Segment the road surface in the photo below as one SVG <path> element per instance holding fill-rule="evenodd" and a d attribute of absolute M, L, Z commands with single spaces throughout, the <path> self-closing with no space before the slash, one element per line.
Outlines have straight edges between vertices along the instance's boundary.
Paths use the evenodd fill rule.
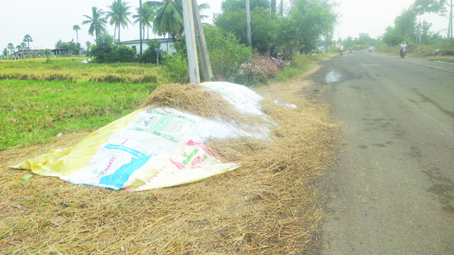
<path fill-rule="evenodd" d="M 317 84 L 306 89 L 305 94 L 310 99 L 327 101 L 332 107 L 332 112 L 336 120 L 343 123 L 342 132 L 346 143 L 338 151 L 338 165 L 323 178 L 320 192 L 325 192 L 326 198 L 323 205 L 329 215 L 323 223 L 321 233 L 313 252 L 320 254 L 454 254 L 454 110 L 454 65 L 412 58 L 401 59 L 396 56 L 388 56 L 363 52 L 355 52 L 338 56 L 322 63 L 322 68 L 312 77 Z"/>

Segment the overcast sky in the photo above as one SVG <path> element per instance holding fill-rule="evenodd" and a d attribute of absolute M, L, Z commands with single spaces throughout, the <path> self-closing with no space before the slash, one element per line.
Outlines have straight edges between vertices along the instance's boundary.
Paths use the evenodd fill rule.
<path fill-rule="evenodd" d="M 89 25 L 81 25 L 85 15 L 91 16 L 91 7 L 95 6 L 107 11 L 107 6 L 111 4 L 113 0 L 0 0 L 0 7 L 2 11 L 0 17 L 0 49 L 6 48 L 9 42 L 16 46 L 22 42 L 25 35 L 30 34 L 34 41 L 30 44 L 30 48 L 54 48 L 58 40 L 69 41 L 76 40 L 76 33 L 72 29 L 73 25 L 78 25 L 82 28 L 79 32 L 79 41 L 84 47 L 86 41 L 94 41 L 94 37 L 88 35 Z M 357 37 L 359 33 L 367 33 L 374 38 L 383 34 L 386 27 L 392 25 L 396 16 L 400 15 L 403 9 L 410 6 L 415 0 L 382 0 L 378 1 L 364 0 L 336 0 L 341 5 L 336 9 L 340 16 L 339 23 L 336 28 L 335 39 L 339 36 L 344 39 L 348 36 Z M 449 19 L 433 15 L 421 18 L 433 23 L 432 31 L 437 32 L 447 28 Z M 138 25 L 129 25 L 129 27 L 121 32 L 121 41 L 139 39 Z M 212 8 L 203 12 L 203 14 L 212 16 L 212 13 L 219 13 L 222 0 L 198 0 L 198 3 L 208 3 Z M 135 11 L 139 4 L 139 0 L 127 0 Z M 113 26 L 108 26 L 109 33 L 113 35 Z M 442 31 L 445 37 L 447 31 Z M 205 22 L 212 22 L 211 18 Z"/>

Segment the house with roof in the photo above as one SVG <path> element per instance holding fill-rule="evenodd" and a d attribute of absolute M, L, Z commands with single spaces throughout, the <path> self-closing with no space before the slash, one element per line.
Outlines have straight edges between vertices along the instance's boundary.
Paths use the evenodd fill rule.
<path fill-rule="evenodd" d="M 147 48 L 148 50 L 148 46 L 146 43 L 147 40 L 157 40 L 161 42 L 161 46 L 160 48 L 161 52 L 166 52 L 170 54 L 176 53 L 176 51 L 173 45 L 173 44 L 176 40 L 173 38 L 157 38 L 155 39 L 143 39 L 142 42 L 142 52 L 144 52 Z M 140 50 L 140 40 L 130 40 L 128 41 L 122 41 L 117 44 L 121 45 L 125 45 L 136 50 L 137 54 Z"/>
<path fill-rule="evenodd" d="M 44 54 L 45 49 L 33 49 L 25 48 L 13 53 L 12 54 L 15 59 L 40 58 L 46 57 L 45 56 L 45 52 Z M 50 57 L 59 56 L 66 56 L 70 53 L 69 49 L 53 49 L 52 48 Z"/>

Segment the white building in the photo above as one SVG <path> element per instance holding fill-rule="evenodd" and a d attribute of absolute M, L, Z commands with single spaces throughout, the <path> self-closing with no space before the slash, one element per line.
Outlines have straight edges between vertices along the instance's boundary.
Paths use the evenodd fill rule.
<path fill-rule="evenodd" d="M 177 53 L 173 46 L 174 39 L 172 38 L 157 38 L 155 39 L 143 39 L 142 42 L 142 52 L 143 52 L 149 47 L 146 43 L 147 40 L 157 40 L 161 42 L 161 46 L 160 48 L 162 52 L 166 52 L 169 54 Z M 125 45 L 134 49 L 135 49 L 138 54 L 140 50 L 140 40 L 131 40 L 129 41 L 124 41 L 117 43 L 120 45 Z"/>

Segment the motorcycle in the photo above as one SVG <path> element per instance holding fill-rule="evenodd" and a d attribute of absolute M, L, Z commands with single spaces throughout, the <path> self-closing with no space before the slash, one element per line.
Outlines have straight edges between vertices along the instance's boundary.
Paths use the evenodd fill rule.
<path fill-rule="evenodd" d="M 343 54 L 343 50 L 339 50 L 339 55 L 342 56 Z"/>
<path fill-rule="evenodd" d="M 401 58 L 405 58 L 406 52 L 405 48 L 402 48 L 400 51 L 400 56 Z"/>
<path fill-rule="evenodd" d="M 349 53 L 352 53 L 352 49 L 349 49 Z"/>

